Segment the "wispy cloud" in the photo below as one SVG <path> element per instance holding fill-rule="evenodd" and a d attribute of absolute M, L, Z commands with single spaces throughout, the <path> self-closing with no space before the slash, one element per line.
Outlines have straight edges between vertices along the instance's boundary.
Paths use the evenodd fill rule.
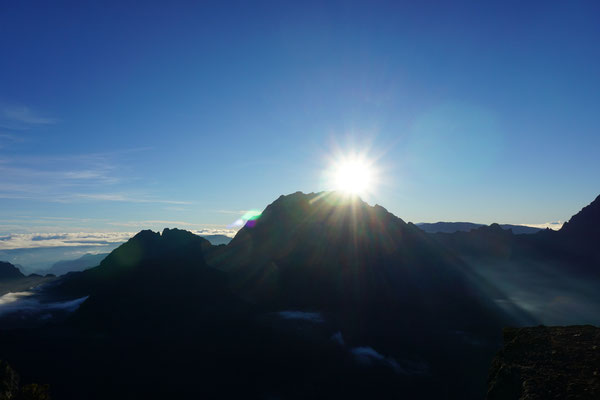
<path fill-rule="evenodd" d="M 143 203 L 170 204 L 177 205 L 189 205 L 195 203 L 188 201 L 174 200 L 154 198 L 146 195 L 135 195 L 123 193 L 103 193 L 83 194 L 75 194 L 70 198 L 77 199 L 99 200 L 106 201 L 124 202 Z"/>
<path fill-rule="evenodd" d="M 194 203 L 186 200 L 165 198 L 139 190 L 131 189 L 136 179 L 122 159 L 126 154 L 144 150 L 143 148 L 116 151 L 112 152 L 39 157 L 39 156 L 0 157 L 0 199 L 23 199 L 65 203 L 87 201 L 98 201 L 165 204 L 172 205 L 188 205 Z"/>
<path fill-rule="evenodd" d="M 24 139 L 22 137 L 12 134 L 8 133 L 0 132 L 0 149 L 4 148 L 5 147 L 9 144 L 15 143 L 18 142 L 22 142 Z"/>
<path fill-rule="evenodd" d="M 225 214 L 242 215 L 248 212 L 250 210 L 225 210 L 221 209 L 219 210 L 214 210 L 214 212 L 218 213 Z"/>
<path fill-rule="evenodd" d="M 51 317 L 53 312 L 57 311 L 72 312 L 76 310 L 89 296 L 79 298 L 65 301 L 53 302 L 42 302 L 40 296 L 36 296 L 36 292 L 17 292 L 15 293 L 9 293 L 0 297 L 0 315 L 15 313 L 22 313 L 21 318 L 30 317 L 40 317 L 44 318 Z"/>
<path fill-rule="evenodd" d="M 53 124 L 57 122 L 57 119 L 36 112 L 27 106 L 17 105 L 0 105 L 0 126 L 1 126 L 7 129 L 16 130 L 21 130 L 28 129 L 35 126 Z"/>

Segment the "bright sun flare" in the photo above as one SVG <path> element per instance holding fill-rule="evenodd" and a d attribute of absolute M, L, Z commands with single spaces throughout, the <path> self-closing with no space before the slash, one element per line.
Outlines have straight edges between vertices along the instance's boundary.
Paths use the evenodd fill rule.
<path fill-rule="evenodd" d="M 343 158 L 339 160 L 332 165 L 331 184 L 334 190 L 344 192 L 348 194 L 363 196 L 373 189 L 374 179 L 374 171 L 372 166 L 366 159 L 356 156 Z"/>

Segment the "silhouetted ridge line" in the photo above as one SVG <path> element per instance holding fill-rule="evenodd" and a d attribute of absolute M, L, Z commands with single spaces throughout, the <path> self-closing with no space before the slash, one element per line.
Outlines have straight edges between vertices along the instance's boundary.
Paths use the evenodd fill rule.
<path fill-rule="evenodd" d="M 600 194 L 596 199 L 576 214 L 572 216 L 570 220 L 564 224 L 562 228 L 558 231 L 562 234 L 569 235 L 590 236 L 597 239 L 600 235 Z"/>
<path fill-rule="evenodd" d="M 17 267 L 10 263 L 6 262 L 0 261 L 0 280 L 10 280 L 15 279 L 24 278 L 25 276 Z"/>

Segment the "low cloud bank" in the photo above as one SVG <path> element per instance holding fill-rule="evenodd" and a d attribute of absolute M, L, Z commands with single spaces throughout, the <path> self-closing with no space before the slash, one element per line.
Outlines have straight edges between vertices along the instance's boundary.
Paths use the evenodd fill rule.
<path fill-rule="evenodd" d="M 15 313 L 22 313 L 24 317 L 28 316 L 41 315 L 42 317 L 51 316 L 51 313 L 59 311 L 66 312 L 73 312 L 89 297 L 87 296 L 72 300 L 56 302 L 42 302 L 40 297 L 34 292 L 24 292 L 8 293 L 0 297 L 0 317 Z"/>
<path fill-rule="evenodd" d="M 537 228 L 544 229 L 548 228 L 554 230 L 560 230 L 565 222 L 559 221 L 553 221 L 555 222 L 550 222 L 539 224 L 520 224 L 522 225 Z"/>
<path fill-rule="evenodd" d="M 42 247 L 65 247 L 88 246 L 101 246 L 125 242 L 136 233 L 129 232 L 99 232 L 93 233 L 79 232 L 77 233 L 37 233 L 15 234 L 0 237 L 0 250 L 24 249 Z"/>
<path fill-rule="evenodd" d="M 137 232 L 71 232 L 69 233 L 29 233 L 11 234 L 0 236 L 0 250 L 29 249 L 43 247 L 66 247 L 89 246 L 103 246 L 122 243 L 134 236 Z M 221 235 L 233 238 L 237 231 L 233 229 L 201 229 L 199 230 L 189 230 L 193 233 L 200 236 L 215 235 Z"/>

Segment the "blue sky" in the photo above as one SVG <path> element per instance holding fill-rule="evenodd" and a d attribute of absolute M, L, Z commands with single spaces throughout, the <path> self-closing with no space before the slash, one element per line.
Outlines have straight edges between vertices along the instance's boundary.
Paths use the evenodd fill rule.
<path fill-rule="evenodd" d="M 329 189 L 323 175 L 334 152 L 363 152 L 376 163 L 381 181 L 366 200 L 383 206 L 408 222 L 461 221 L 539 224 L 567 219 L 598 195 L 600 127 L 600 7 L 597 2 L 312 2 L 136 2 L 16 2 L 3 3 L 0 19 L 0 223 L 1 233 L 123 231 L 177 226 L 197 230 L 224 230 L 246 210 L 263 208 L 281 194 Z"/>

